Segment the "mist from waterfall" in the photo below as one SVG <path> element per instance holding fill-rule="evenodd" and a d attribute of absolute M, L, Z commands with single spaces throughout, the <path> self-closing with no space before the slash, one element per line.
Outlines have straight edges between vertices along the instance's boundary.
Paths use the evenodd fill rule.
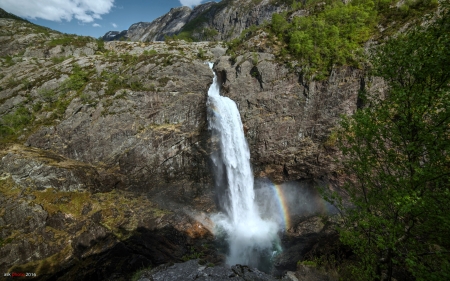
<path fill-rule="evenodd" d="M 218 80 L 214 72 L 214 80 L 208 92 L 208 99 L 207 103 L 209 127 L 212 133 L 213 141 L 216 146 L 212 158 L 216 186 L 220 192 L 219 199 L 222 213 L 213 216 L 212 218 L 216 226 L 216 236 L 224 235 L 228 245 L 227 263 L 231 265 L 236 264 L 243 264 L 261 268 L 279 248 L 277 231 L 279 226 L 274 222 L 262 219 L 255 202 L 254 180 L 250 162 L 250 154 L 247 142 L 245 138 L 239 111 L 234 101 L 226 97 L 220 96 Z M 212 70 L 213 64 L 208 64 Z"/>

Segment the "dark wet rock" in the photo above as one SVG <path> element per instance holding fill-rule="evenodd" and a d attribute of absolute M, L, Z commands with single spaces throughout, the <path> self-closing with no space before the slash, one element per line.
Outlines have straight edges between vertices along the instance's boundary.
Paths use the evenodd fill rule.
<path fill-rule="evenodd" d="M 299 266 L 296 272 L 288 272 L 282 280 L 285 281 L 336 281 L 338 280 L 337 276 L 332 276 L 329 274 L 325 272 L 310 266 L 303 265 L 299 265 Z"/>
<path fill-rule="evenodd" d="M 257 281 L 273 281 L 277 279 L 256 269 L 241 265 L 229 266 L 224 266 L 201 265 L 198 260 L 192 260 L 187 262 L 170 265 L 164 265 L 153 270 L 145 272 L 143 272 L 139 280 L 166 281 L 191 280 L 213 281 L 224 280 L 237 280 L 248 281 L 252 280 Z"/>
<path fill-rule="evenodd" d="M 334 241 L 336 234 L 333 227 L 330 223 L 323 223 L 321 217 L 317 216 L 312 216 L 308 217 L 300 217 L 294 218 L 293 224 L 296 226 L 283 233 L 281 239 L 284 250 L 274 259 L 274 268 L 273 273 L 277 276 L 283 275 L 287 271 L 295 271 L 297 267 L 297 262 L 304 260 L 307 255 L 323 241 L 330 240 Z"/>

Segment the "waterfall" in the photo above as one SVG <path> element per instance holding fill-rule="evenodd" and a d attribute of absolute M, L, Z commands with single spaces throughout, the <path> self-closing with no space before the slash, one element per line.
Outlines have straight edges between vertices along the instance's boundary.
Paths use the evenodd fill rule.
<path fill-rule="evenodd" d="M 213 84 L 209 88 L 207 101 L 209 126 L 217 149 L 212 155 L 212 159 L 216 186 L 222 191 L 219 198 L 223 213 L 216 215 L 212 218 L 216 225 L 216 234 L 225 234 L 228 246 L 227 263 L 231 265 L 236 264 L 243 264 L 258 267 L 265 266 L 261 264 L 276 251 L 277 227 L 276 223 L 262 219 L 255 203 L 254 180 L 250 162 L 250 151 L 244 133 L 239 111 L 235 103 L 227 97 L 220 96 L 218 83 L 216 74 L 214 74 Z M 209 63 L 211 70 L 213 65 Z"/>

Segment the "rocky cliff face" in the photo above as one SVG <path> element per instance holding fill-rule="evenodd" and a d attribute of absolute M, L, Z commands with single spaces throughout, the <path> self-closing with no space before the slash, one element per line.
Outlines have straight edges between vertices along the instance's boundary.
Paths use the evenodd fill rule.
<path fill-rule="evenodd" d="M 0 19 L 1 56 L 0 61 L 0 137 L 0 269 L 4 272 L 19 271 L 39 273 L 41 279 L 89 280 L 110 278 L 119 280 L 126 279 L 127 274 L 141 267 L 197 257 L 199 253 L 210 262 L 220 261 L 220 255 L 214 252 L 207 214 L 215 211 L 213 182 L 208 165 L 211 142 L 208 133 L 205 107 L 208 88 L 214 75 L 204 62 L 215 61 L 214 68 L 222 82 L 222 93 L 237 101 L 250 147 L 255 176 L 267 178 L 277 183 L 294 180 L 305 180 L 309 183 L 319 180 L 339 180 L 332 160 L 336 154 L 332 132 L 340 114 L 355 111 L 358 90 L 364 86 L 363 74 L 359 69 L 345 68 L 334 70 L 328 80 L 307 82 L 269 53 L 246 53 L 233 59 L 224 55 L 225 49 L 217 43 L 151 42 L 102 42 L 82 37 L 72 37 L 11 19 Z M 329 235 L 329 230 L 312 219 L 301 218 L 285 234 L 294 237 L 305 231 L 300 225 L 319 224 L 303 238 L 300 253 L 305 253 L 322 237 Z M 238 8 L 210 5 L 203 13 L 213 12 L 213 8 L 225 15 L 219 22 L 236 18 L 236 33 L 250 22 L 252 13 L 235 15 Z M 280 257 L 279 268 L 293 270 L 298 259 Z M 260 1 L 259 11 L 268 15 L 268 1 Z M 220 32 L 229 30 L 226 24 Z"/>
<path fill-rule="evenodd" d="M 224 0 L 218 3 L 210 2 L 197 6 L 193 9 L 186 7 L 173 8 L 168 13 L 163 16 L 158 18 L 151 22 L 141 22 L 134 24 L 125 33 L 113 32 L 108 32 L 102 38 L 107 41 L 120 40 L 125 40 L 146 42 L 155 41 L 162 41 L 167 36 L 176 35 L 184 32 L 186 36 L 197 41 L 210 40 L 223 40 L 232 39 L 238 37 L 243 30 L 253 25 L 259 25 L 266 21 L 270 21 L 273 13 L 278 13 L 287 10 L 286 6 L 275 4 L 269 0 L 256 1 L 246 0 L 242 1 L 230 0 Z"/>
<path fill-rule="evenodd" d="M 318 179 L 325 176 L 330 176 L 330 172 L 335 170 L 332 159 L 335 153 L 332 132 L 338 121 L 341 114 L 351 114 L 356 108 L 357 97 L 363 78 L 363 74 L 360 70 L 349 68 L 343 68 L 335 70 L 326 81 L 319 81 L 303 82 L 301 77 L 277 62 L 273 54 L 263 53 L 254 53 L 240 56 L 233 62 L 226 56 L 219 58 L 215 68 L 222 81 L 223 93 L 238 103 L 251 150 L 252 162 L 255 174 L 260 177 L 267 177 L 279 183 L 285 181 L 303 179 Z"/>
<path fill-rule="evenodd" d="M 210 232 L 196 221 L 204 221 L 200 212 L 215 209 L 209 187 L 211 181 L 207 165 L 206 93 L 214 75 L 202 59 L 212 60 L 225 51 L 220 45 L 205 43 L 192 44 L 138 43 L 113 42 L 103 45 L 93 39 L 67 36 L 11 19 L 0 19 L 3 56 L 0 60 L 1 133 L 0 170 L 0 269 L 5 272 L 20 271 L 37 273 L 42 280 L 54 276 L 70 280 L 75 279 L 105 278 L 116 274 L 119 279 L 143 266 L 156 265 L 171 261 L 180 261 L 206 239 L 211 239 Z M 99 273 L 95 270 L 93 260 L 106 260 Z M 78 270 L 80 266 L 86 268 L 86 274 Z"/>

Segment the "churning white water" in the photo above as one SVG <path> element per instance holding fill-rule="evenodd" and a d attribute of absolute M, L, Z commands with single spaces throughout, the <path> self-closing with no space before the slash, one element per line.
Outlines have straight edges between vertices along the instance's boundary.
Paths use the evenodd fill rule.
<path fill-rule="evenodd" d="M 227 264 L 244 264 L 256 267 L 261 267 L 261 260 L 267 260 L 277 249 L 277 224 L 271 221 L 262 220 L 254 200 L 255 196 L 253 188 L 254 180 L 250 162 L 250 153 L 245 137 L 239 112 L 235 103 L 227 97 L 220 96 L 217 78 L 214 73 L 214 80 L 208 92 L 208 113 L 209 127 L 216 142 L 216 151 L 212 157 L 214 165 L 216 183 L 223 191 L 219 198 L 224 213 L 219 214 L 212 217 L 216 225 L 216 235 L 224 234 L 228 244 Z M 209 63 L 211 70 L 213 65 Z"/>

